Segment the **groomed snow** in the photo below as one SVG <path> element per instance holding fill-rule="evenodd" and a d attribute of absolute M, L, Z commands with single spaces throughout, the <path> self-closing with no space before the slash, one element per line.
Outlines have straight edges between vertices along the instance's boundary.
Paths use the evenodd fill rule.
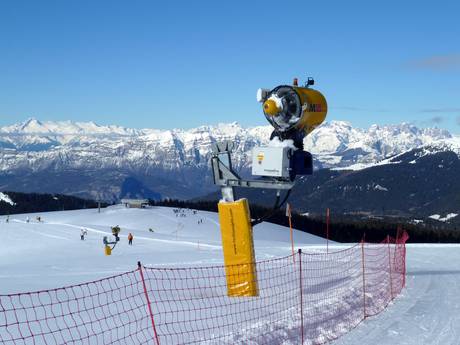
<path fill-rule="evenodd" d="M 88 210 L 41 213 L 44 223 L 37 223 L 34 215 L 12 215 L 8 224 L 5 217 L 0 218 L 0 294 L 57 287 L 95 279 L 134 269 L 138 260 L 147 265 L 182 266 L 223 262 L 216 213 L 184 211 L 185 217 L 176 217 L 171 208 L 156 207 L 151 209 L 128 209 L 117 206 L 104 209 L 100 214 L 95 210 Z M 457 344 L 460 336 L 460 268 L 460 245 L 408 245 L 407 260 L 408 268 L 407 286 L 399 297 L 381 314 L 367 319 L 356 328 L 331 344 L 340 345 L 378 344 L 382 345 Z M 272 224 L 264 223 L 254 228 L 257 259 L 261 259 L 290 254 L 289 229 Z M 110 226 L 119 224 L 122 229 L 121 241 L 109 258 L 103 255 L 102 237 L 110 233 Z M 324 240 L 295 230 L 294 235 L 296 246 L 308 251 L 324 249 Z M 126 237 L 129 232 L 134 233 L 134 246 L 128 246 Z M 86 241 L 80 240 L 81 226 L 89 230 Z M 348 245 L 331 244 L 336 250 Z M 203 219 L 203 224 L 198 224 L 198 219 Z M 26 224 L 27 216 L 32 220 Z"/>
<path fill-rule="evenodd" d="M 148 209 L 130 209 L 119 205 L 101 210 L 100 214 L 94 209 L 89 210 L 67 211 L 33 214 L 11 215 L 7 224 L 5 216 L 0 218 L 0 294 L 51 288 L 88 281 L 135 269 L 138 260 L 146 265 L 163 266 L 191 265 L 217 263 L 223 263 L 220 233 L 217 214 L 211 212 L 184 210 L 177 218 L 172 208 L 156 207 Z M 289 229 L 270 223 L 263 223 L 254 227 L 254 234 L 257 259 L 263 259 L 291 254 Z M 107 235 L 112 238 L 110 226 L 118 225 L 122 228 L 121 240 L 110 257 L 104 256 L 102 237 Z M 325 243 L 324 239 L 294 230 L 294 238 L 297 246 L 321 245 Z M 83 227 L 89 231 L 85 241 L 80 241 L 80 232 Z M 134 246 L 128 246 L 127 236 L 130 231 L 134 236 Z M 36 216 L 41 216 L 43 222 L 37 222 Z M 28 216 L 31 223 L 25 223 Z M 202 224 L 198 224 L 199 219 L 203 220 Z"/>
<path fill-rule="evenodd" d="M 414 244 L 407 246 L 407 284 L 401 295 L 383 312 L 377 316 L 367 319 L 356 328 L 331 344 L 336 345 L 369 345 L 373 344 L 384 345 L 454 345 L 459 344 L 460 332 L 460 296 L 459 292 L 460 284 L 460 245 Z"/>

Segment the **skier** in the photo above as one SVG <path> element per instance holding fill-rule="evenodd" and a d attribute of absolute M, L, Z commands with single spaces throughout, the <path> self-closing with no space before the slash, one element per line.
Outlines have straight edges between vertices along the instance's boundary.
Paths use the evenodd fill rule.
<path fill-rule="evenodd" d="M 83 239 L 84 241 L 86 234 L 87 236 L 87 230 L 83 228 L 81 230 L 80 236 L 82 241 Z"/>
<path fill-rule="evenodd" d="M 26 217 L 26 221 L 28 224 L 30 220 L 28 216 Z"/>
<path fill-rule="evenodd" d="M 132 245 L 133 237 L 132 233 L 129 233 L 128 236 L 128 244 L 131 245 Z"/>
<path fill-rule="evenodd" d="M 6 219 L 6 223 L 9 223 L 9 214 Z"/>

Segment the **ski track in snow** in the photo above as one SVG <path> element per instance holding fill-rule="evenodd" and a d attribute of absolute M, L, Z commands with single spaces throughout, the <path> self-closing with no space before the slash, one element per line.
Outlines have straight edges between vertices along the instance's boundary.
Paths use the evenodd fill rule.
<path fill-rule="evenodd" d="M 149 241 L 179 245 L 184 245 L 196 247 L 197 243 L 196 242 L 184 241 L 164 240 L 160 239 L 150 238 L 140 236 L 136 236 L 136 239 L 140 240 L 138 239 Z M 111 235 L 111 233 L 109 232 L 101 231 L 93 228 L 87 227 L 85 226 L 84 228 L 89 231 L 96 233 L 107 235 Z M 83 227 L 81 226 L 63 223 L 53 223 L 51 222 L 47 224 L 65 226 L 80 229 Z M 217 246 L 206 244 L 203 243 L 202 246 L 208 248 L 217 249 L 221 249 L 221 246 Z M 123 238 L 127 238 L 127 235 L 121 235 L 118 237 Z"/>
<path fill-rule="evenodd" d="M 367 319 L 354 330 L 332 343 L 338 345 L 376 344 L 383 345 L 414 345 L 418 344 L 435 345 L 460 345 L 460 298 L 459 294 L 460 282 L 460 268 L 458 264 L 460 259 L 460 246 L 449 245 L 445 247 L 438 245 L 432 248 L 428 245 L 408 245 L 407 258 L 408 269 L 407 276 L 407 285 L 400 296 L 394 300 L 386 310 L 379 315 Z"/>

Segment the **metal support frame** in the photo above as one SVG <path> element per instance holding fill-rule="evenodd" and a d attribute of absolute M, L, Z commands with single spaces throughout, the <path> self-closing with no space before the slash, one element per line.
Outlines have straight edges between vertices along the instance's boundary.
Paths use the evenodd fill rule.
<path fill-rule="evenodd" d="M 257 223 L 250 218 L 249 206 L 247 199 L 241 199 L 235 202 L 234 187 L 259 188 L 268 188 L 278 190 L 277 194 L 276 209 L 278 206 L 280 190 L 290 190 L 294 185 L 293 181 L 275 178 L 256 180 L 244 180 L 233 170 L 231 160 L 231 152 L 234 145 L 230 142 L 213 144 L 213 153 L 211 161 L 214 183 L 221 187 L 223 202 L 218 202 L 219 218 L 221 230 L 228 294 L 232 297 L 258 296 L 257 273 L 255 265 L 255 259 L 252 226 Z M 237 272 L 233 271 L 237 267 Z"/>
<path fill-rule="evenodd" d="M 231 152 L 233 148 L 233 144 L 229 141 L 221 143 L 215 143 L 213 146 L 213 155 L 211 159 L 211 163 L 215 185 L 221 186 L 222 196 L 225 201 L 234 201 L 234 187 L 257 188 L 261 188 L 281 190 L 291 190 L 295 183 L 288 179 L 278 178 L 263 178 L 259 180 L 244 180 L 233 170 L 231 162 Z"/>

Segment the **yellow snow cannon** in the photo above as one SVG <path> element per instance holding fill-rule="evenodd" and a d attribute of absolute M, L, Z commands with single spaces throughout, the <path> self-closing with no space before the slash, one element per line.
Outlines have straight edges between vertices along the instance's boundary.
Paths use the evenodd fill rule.
<path fill-rule="evenodd" d="M 303 149 L 303 138 L 316 128 L 325 120 L 327 113 L 327 103 L 325 97 L 318 91 L 309 87 L 315 83 L 313 79 L 309 78 L 303 87 L 298 86 L 297 78 L 295 78 L 292 86 L 290 85 L 280 85 L 271 90 L 265 89 L 259 89 L 257 93 L 257 100 L 263 104 L 263 111 L 266 118 L 275 130 L 272 134 L 271 139 L 278 136 L 280 140 L 292 139 L 296 147 Z"/>

